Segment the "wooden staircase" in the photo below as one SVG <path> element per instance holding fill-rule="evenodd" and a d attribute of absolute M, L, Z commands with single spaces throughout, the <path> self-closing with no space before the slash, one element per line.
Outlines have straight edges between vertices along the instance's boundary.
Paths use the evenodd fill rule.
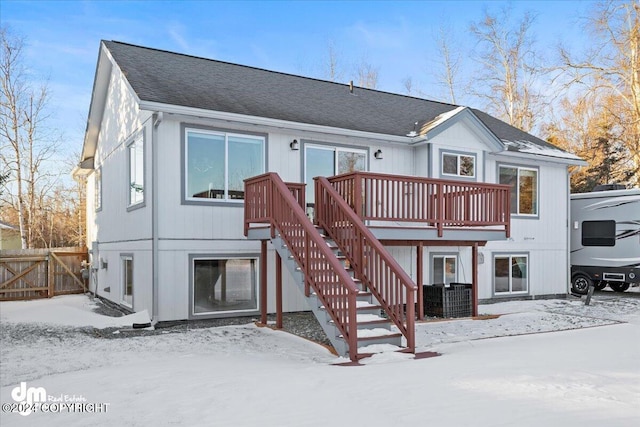
<path fill-rule="evenodd" d="M 321 236 L 345 270 L 353 279 L 359 290 L 356 296 L 357 352 L 356 358 L 358 359 L 385 351 L 403 351 L 402 334 L 393 330 L 392 325 L 388 318 L 381 315 L 383 311 L 381 306 L 372 293 L 364 289 L 362 282 L 354 277 L 354 272 L 347 259 L 340 251 L 335 242 L 319 227 L 315 227 L 316 232 Z M 307 298 L 309 306 L 338 354 L 345 357 L 349 357 L 349 346 L 343 335 L 319 298 L 317 292 L 312 291 Z M 285 266 L 302 292 L 305 293 L 305 279 L 301 269 L 295 261 L 294 257 L 278 233 L 271 241 L 275 249 L 279 254 Z"/>
<path fill-rule="evenodd" d="M 392 257 L 361 221 L 346 202 L 324 178 L 316 182 L 316 209 L 322 206 L 322 228 L 313 225 L 304 212 L 304 190 L 299 184 L 287 185 L 273 172 L 245 180 L 244 233 L 248 236 L 252 223 L 270 224 L 270 239 L 283 262 L 308 300 L 310 307 L 338 353 L 354 361 L 377 352 L 393 350 L 415 353 L 415 296 L 417 287 Z"/>

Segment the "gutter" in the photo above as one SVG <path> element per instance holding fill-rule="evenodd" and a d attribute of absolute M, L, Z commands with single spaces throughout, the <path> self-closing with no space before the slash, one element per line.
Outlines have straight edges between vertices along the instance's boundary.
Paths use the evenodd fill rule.
<path fill-rule="evenodd" d="M 534 160 L 538 162 L 541 162 L 557 164 L 563 164 L 571 166 L 577 166 L 581 167 L 589 164 L 581 159 L 574 159 L 562 157 L 558 157 L 530 152 L 517 152 L 505 150 L 501 152 L 489 152 L 488 155 L 498 157 L 503 156 L 521 159 Z"/>

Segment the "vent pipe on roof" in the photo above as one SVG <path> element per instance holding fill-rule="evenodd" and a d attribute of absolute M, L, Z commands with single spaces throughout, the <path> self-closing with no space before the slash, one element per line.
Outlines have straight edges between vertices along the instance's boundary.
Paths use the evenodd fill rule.
<path fill-rule="evenodd" d="M 349 84 L 349 89 L 351 94 L 353 94 L 354 89 L 353 80 L 351 80 Z"/>

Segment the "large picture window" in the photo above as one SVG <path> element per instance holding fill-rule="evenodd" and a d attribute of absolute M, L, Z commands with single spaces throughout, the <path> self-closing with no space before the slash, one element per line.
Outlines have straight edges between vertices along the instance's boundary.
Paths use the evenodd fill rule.
<path fill-rule="evenodd" d="M 494 259 L 494 291 L 496 295 L 505 294 L 520 294 L 528 292 L 528 256 L 523 254 L 521 255 L 497 255 Z"/>
<path fill-rule="evenodd" d="M 191 200 L 212 199 L 221 201 L 244 200 L 244 179 L 261 174 L 265 169 L 264 151 L 265 139 L 260 137 L 191 129 L 186 129 L 185 159 L 186 165 L 186 175 L 185 179 L 186 193 L 186 198 Z"/>
<path fill-rule="evenodd" d="M 442 153 L 442 175 L 455 176 L 460 177 L 471 178 L 475 178 L 475 156 L 462 154 L 448 153 Z"/>
<path fill-rule="evenodd" d="M 518 215 L 538 215 L 538 169 L 509 166 L 499 166 L 499 184 L 511 185 L 511 213 Z"/>
<path fill-rule="evenodd" d="M 142 133 L 131 142 L 128 144 L 129 174 L 129 206 L 136 205 L 144 201 L 144 143 Z"/>
<path fill-rule="evenodd" d="M 192 280 L 193 292 L 192 311 L 193 315 L 204 315 L 222 312 L 243 311 L 255 311 L 257 307 L 257 259 L 248 258 L 209 259 L 197 258 L 193 260 L 193 275 Z"/>

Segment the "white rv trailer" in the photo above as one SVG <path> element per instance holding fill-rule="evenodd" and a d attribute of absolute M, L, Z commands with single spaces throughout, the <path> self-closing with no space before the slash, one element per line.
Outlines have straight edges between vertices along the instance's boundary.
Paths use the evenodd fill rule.
<path fill-rule="evenodd" d="M 571 239 L 570 243 L 571 257 L 571 275 L 572 289 L 574 293 L 585 294 L 592 284 L 600 290 L 608 286 L 615 291 L 624 292 L 631 286 L 638 286 L 640 282 L 640 188 L 625 190 L 599 191 L 571 195 Z"/>

